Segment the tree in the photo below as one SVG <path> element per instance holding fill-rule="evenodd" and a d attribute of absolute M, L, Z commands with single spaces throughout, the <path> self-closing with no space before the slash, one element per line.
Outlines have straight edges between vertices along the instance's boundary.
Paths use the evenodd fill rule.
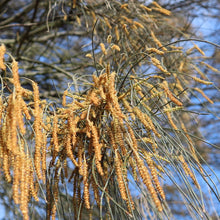
<path fill-rule="evenodd" d="M 210 197 L 215 196 L 219 201 L 219 193 L 214 184 L 219 181 L 215 173 L 207 165 L 201 148 L 207 146 L 200 133 L 198 118 L 204 111 L 212 114 L 210 104 L 214 115 L 219 101 L 216 96 L 212 96 L 211 89 L 218 92 L 212 81 L 219 71 L 208 63 L 204 51 L 198 46 L 198 42 L 210 45 L 217 50 L 220 46 L 192 35 L 194 29 L 187 20 L 177 16 L 168 9 L 183 8 L 182 4 L 193 6 L 187 1 L 166 2 L 159 4 L 155 2 L 92 1 L 21 1 L 2 1 L 0 5 L 5 11 L 0 20 L 2 35 L 0 51 L 0 66 L 2 73 L 0 120 L 0 157 L 6 188 L 12 182 L 12 190 L 7 196 L 13 203 L 14 215 L 19 215 L 17 208 L 19 206 L 24 219 L 52 217 L 78 219 L 99 218 L 121 219 L 138 218 L 154 218 L 163 219 L 182 214 L 182 210 L 186 211 L 188 216 L 211 218 L 215 210 L 207 210 L 211 202 L 202 187 L 204 183 L 210 188 Z M 178 211 L 173 203 L 175 195 L 181 205 Z M 141 199 L 134 199 L 138 194 L 138 188 Z M 131 189 L 136 185 L 134 194 Z"/>

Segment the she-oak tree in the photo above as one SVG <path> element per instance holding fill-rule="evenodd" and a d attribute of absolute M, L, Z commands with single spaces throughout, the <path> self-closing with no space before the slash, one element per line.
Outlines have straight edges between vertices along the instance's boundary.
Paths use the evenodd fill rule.
<path fill-rule="evenodd" d="M 198 42 L 209 44 L 216 48 L 220 46 L 210 42 L 189 37 L 189 27 L 173 22 L 175 17 L 170 10 L 166 9 L 155 1 L 72 1 L 34 1 L 24 6 L 25 0 L 14 3 L 15 15 L 11 14 L 7 1 L 0 3 L 8 10 L 0 21 L 3 31 L 0 50 L 1 88 L 0 111 L 0 150 L 1 170 L 7 185 L 12 187 L 12 195 L 14 210 L 18 205 L 24 219 L 44 218 L 75 219 L 122 219 L 172 219 L 175 213 L 172 207 L 173 196 L 178 196 L 181 208 L 190 216 L 196 219 L 200 218 L 211 219 L 215 208 L 209 210 L 209 200 L 201 185 L 205 183 L 211 192 L 210 197 L 214 195 L 219 202 L 218 189 L 212 183 L 215 173 L 208 167 L 200 153 L 203 139 L 199 135 L 199 124 L 194 112 L 190 111 L 190 107 L 195 104 L 204 106 L 210 114 L 209 105 L 215 105 L 215 99 L 210 98 L 209 87 L 217 89 L 211 80 L 219 71 L 208 63 L 208 58 L 203 50 L 198 46 Z M 16 32 L 16 38 L 10 39 L 11 34 Z M 13 215 L 19 215 L 18 209 Z"/>

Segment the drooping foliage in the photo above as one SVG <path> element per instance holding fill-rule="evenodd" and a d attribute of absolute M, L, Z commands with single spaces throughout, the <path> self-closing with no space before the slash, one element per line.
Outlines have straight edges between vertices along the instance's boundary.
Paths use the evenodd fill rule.
<path fill-rule="evenodd" d="M 207 172 L 214 174 L 210 169 L 204 168 L 204 160 L 199 151 L 201 137 L 193 134 L 199 131 L 195 127 L 196 119 L 189 108 L 197 97 L 202 97 L 198 104 L 207 108 L 216 101 L 206 91 L 215 85 L 210 80 L 213 74 L 220 72 L 207 62 L 206 54 L 197 44 L 198 40 L 189 38 L 184 32 L 182 27 L 173 24 L 174 15 L 156 2 L 139 2 L 122 3 L 118 1 L 71 1 L 71 4 L 60 1 L 52 4 L 47 12 L 46 21 L 39 31 L 37 26 L 32 25 L 21 38 L 18 44 L 17 54 L 10 54 L 3 43 L 0 48 L 0 66 L 2 73 L 2 83 L 0 113 L 0 150 L 1 166 L 6 181 L 12 184 L 12 195 L 14 203 L 19 206 L 24 219 L 30 219 L 31 209 L 38 213 L 43 206 L 47 219 L 63 218 L 67 217 L 78 219 L 105 217 L 111 219 L 145 218 L 144 216 L 161 219 L 171 218 L 172 213 L 169 188 L 170 184 L 188 210 L 188 215 L 208 217 L 213 214 L 207 210 L 209 203 L 201 186 L 205 181 L 218 200 L 219 198 L 218 190 L 210 184 L 214 179 Z M 41 81 L 47 74 L 52 75 L 54 86 L 57 90 L 54 101 L 44 92 L 48 89 Z M 47 4 L 36 0 L 35 17 L 37 12 Z M 135 199 L 138 194 L 144 198 L 143 210 L 140 209 L 140 200 Z M 44 42 L 52 38 L 47 48 L 41 55 L 40 50 L 45 46 Z M 45 73 L 45 66 L 56 71 Z M 17 60 L 21 61 L 21 71 L 19 75 L 19 66 Z M 33 37 L 31 42 L 25 42 L 29 36 Z M 70 35 L 80 35 L 77 40 Z M 67 57 L 63 55 L 70 46 Z M 34 64 L 27 67 L 26 61 Z M 32 199 L 44 205 L 39 206 Z M 21 50 L 29 50 L 22 55 Z"/>

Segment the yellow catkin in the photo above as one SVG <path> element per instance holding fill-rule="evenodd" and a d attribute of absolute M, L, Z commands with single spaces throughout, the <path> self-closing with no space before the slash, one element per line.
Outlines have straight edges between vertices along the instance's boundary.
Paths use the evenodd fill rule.
<path fill-rule="evenodd" d="M 78 156 L 77 154 L 78 159 L 79 173 L 81 175 L 83 175 L 83 148 L 82 143 L 79 142 L 81 142 L 79 139 L 78 143 L 79 141 L 78 146 Z"/>
<path fill-rule="evenodd" d="M 10 166 L 9 161 L 9 155 L 8 157 L 9 152 L 5 152 L 4 150 L 3 155 L 3 169 L 6 181 L 9 182 L 11 182 L 10 168 L 9 170 Z"/>
<path fill-rule="evenodd" d="M 143 161 L 138 155 L 138 152 L 135 156 L 135 157 L 137 164 L 138 170 L 143 181 L 143 182 L 147 188 L 157 208 L 160 212 L 162 211 L 162 207 L 161 203 L 153 186 L 149 172 Z"/>
<path fill-rule="evenodd" d="M 192 65 L 191 63 L 191 65 L 203 79 L 207 79 L 206 75 L 195 65 Z"/>
<path fill-rule="evenodd" d="M 146 52 L 150 52 L 148 53 L 154 52 L 159 55 L 163 55 L 164 53 L 164 52 L 159 50 L 155 48 L 146 48 Z"/>
<path fill-rule="evenodd" d="M 173 121 L 171 114 L 168 110 L 166 113 L 166 114 L 170 124 L 175 130 L 179 130 L 178 129 L 176 125 Z"/>
<path fill-rule="evenodd" d="M 150 117 L 151 116 L 149 116 L 146 114 L 144 115 L 151 129 L 154 133 L 156 136 L 160 138 L 161 136 L 157 131 Z"/>
<path fill-rule="evenodd" d="M 165 171 L 163 167 L 159 165 L 154 162 L 155 169 L 156 167 L 158 171 L 158 175 L 160 175 L 160 173 L 164 173 Z"/>
<path fill-rule="evenodd" d="M 25 184 L 24 188 L 25 200 L 25 209 L 26 219 L 29 219 L 28 205 L 30 196 L 30 183 L 29 181 L 30 177 L 29 179 L 30 173 L 30 163 L 31 165 L 30 161 L 31 162 L 26 154 L 24 158 L 25 162 L 24 160 L 25 168 Z"/>
<path fill-rule="evenodd" d="M 112 121 L 114 122 L 113 129 L 115 133 L 115 139 L 119 146 L 120 146 L 122 153 L 123 156 L 126 156 L 127 152 L 124 142 L 123 132 L 124 128 L 122 129 L 119 124 L 119 122 L 117 118 L 116 118 Z"/>
<path fill-rule="evenodd" d="M 159 60 L 153 57 L 151 57 L 151 60 L 154 66 L 155 66 L 159 69 L 164 73 L 168 75 L 168 76 L 171 75 L 167 70 L 163 68 Z"/>
<path fill-rule="evenodd" d="M 91 53 L 89 53 L 84 56 L 92 59 L 93 57 Z"/>
<path fill-rule="evenodd" d="M 16 99 L 17 103 L 15 106 L 15 110 L 17 113 L 17 123 L 21 133 L 22 134 L 24 135 L 26 132 L 26 130 L 24 124 L 22 112 L 22 99 L 20 95 L 17 100 Z"/>
<path fill-rule="evenodd" d="M 95 91 L 94 90 L 90 93 L 88 93 L 88 97 L 87 100 L 89 100 L 91 104 L 95 104 L 93 105 L 98 106 L 100 105 L 100 100 Z"/>
<path fill-rule="evenodd" d="M 132 149 L 133 147 L 136 151 L 138 148 L 137 140 L 134 133 L 134 132 L 132 128 L 128 123 L 127 125 L 128 131 L 130 135 L 132 142 Z"/>
<path fill-rule="evenodd" d="M 107 95 L 108 101 L 107 99 L 108 103 L 108 106 L 111 110 L 112 114 L 116 114 L 120 119 L 125 118 L 125 116 L 122 112 L 119 102 L 118 103 L 118 98 L 116 94 L 117 94 L 115 88 L 115 79 L 116 73 L 114 72 L 112 73 L 111 73 L 109 77 L 108 90 L 108 97 Z"/>
<path fill-rule="evenodd" d="M 220 71 L 212 66 L 204 62 L 199 62 L 203 65 L 204 65 L 208 68 L 215 72 L 218 72 L 219 74 Z"/>
<path fill-rule="evenodd" d="M 184 108 L 177 106 L 176 107 L 163 110 L 165 111 L 163 112 L 171 112 L 178 111 Z"/>
<path fill-rule="evenodd" d="M 156 2 L 154 1 L 150 4 L 152 4 L 158 8 L 163 8 Z"/>
<path fill-rule="evenodd" d="M 153 144 L 153 142 L 152 138 L 144 137 L 140 139 L 142 140 L 142 141 L 146 143 L 150 143 Z"/>
<path fill-rule="evenodd" d="M 100 162 L 101 160 L 101 144 L 99 142 L 99 137 L 97 129 L 97 128 L 90 122 L 88 123 L 91 130 L 92 136 L 92 145 L 95 152 L 95 161 L 97 169 L 97 171 L 98 171 L 100 175 L 104 175 L 102 167 Z"/>
<path fill-rule="evenodd" d="M 17 122 L 17 113 L 15 108 L 16 102 L 14 94 L 12 94 L 9 96 L 8 103 L 7 111 L 6 122 L 6 127 L 10 127 L 10 129 L 7 129 L 6 134 L 5 132 L 7 143 L 7 149 L 11 151 L 15 154 L 17 154 L 18 147 L 17 142 L 17 126 L 16 128 Z"/>
<path fill-rule="evenodd" d="M 122 101 L 125 108 L 128 112 L 133 120 L 135 120 L 135 115 L 132 110 L 132 108 L 128 102 L 124 97 L 122 100 Z"/>
<path fill-rule="evenodd" d="M 62 103 L 62 104 L 65 108 L 66 104 L 66 97 L 68 93 L 68 91 L 66 89 L 63 94 Z"/>
<path fill-rule="evenodd" d="M 87 110 L 83 111 L 82 112 L 80 118 L 82 120 L 86 119 L 88 112 Z"/>
<path fill-rule="evenodd" d="M 72 7 L 75 8 L 76 8 L 76 1 L 78 0 L 73 0 L 73 2 Z"/>
<path fill-rule="evenodd" d="M 98 90 L 100 97 L 103 99 L 101 100 L 106 100 L 106 95 L 104 91 L 104 89 L 102 85 L 101 84 L 98 88 L 99 92 Z"/>
<path fill-rule="evenodd" d="M 88 165 L 87 165 L 85 156 L 84 154 L 83 170 L 83 175 L 84 191 L 84 195 L 85 207 L 88 209 L 90 209 L 90 204 L 89 197 L 90 199 L 89 190 L 88 175 Z"/>
<path fill-rule="evenodd" d="M 155 11 L 156 11 L 168 16 L 171 15 L 171 11 L 168 10 L 163 8 L 153 8 L 155 7 L 151 8 Z"/>
<path fill-rule="evenodd" d="M 97 114 L 93 108 L 91 111 L 91 116 L 94 118 L 98 117 L 97 116 Z M 88 135 L 88 137 L 89 137 L 89 136 Z M 91 136 L 90 135 L 90 137 L 91 137 Z"/>
<path fill-rule="evenodd" d="M 4 150 L 8 149 L 10 150 L 11 149 L 10 145 L 8 146 L 6 147 L 8 148 L 3 148 L 4 145 L 7 145 L 8 139 L 9 129 L 7 129 L 9 124 L 8 120 L 6 120 L 8 117 L 8 111 L 6 117 L 6 118 L 2 121 L 0 133 L 1 137 L 0 135 L 0 142 L 1 156 L 3 152 L 3 149 L 6 149 Z M 2 157 L 3 159 L 3 156 Z"/>
<path fill-rule="evenodd" d="M 144 113 L 140 110 L 138 109 L 140 108 L 134 107 L 133 110 L 134 113 L 145 127 L 147 131 L 151 130 L 151 128 L 145 117 Z"/>
<path fill-rule="evenodd" d="M 138 176 L 137 173 L 137 167 L 135 159 L 131 157 L 129 157 L 129 162 L 132 169 L 132 175 L 135 181 L 138 182 L 139 182 Z"/>
<path fill-rule="evenodd" d="M 31 119 L 31 115 L 29 114 L 29 110 L 24 100 L 22 98 L 21 103 L 22 110 L 27 120 L 30 120 Z"/>
<path fill-rule="evenodd" d="M 193 173 L 186 162 L 183 156 L 184 155 L 180 155 L 179 157 L 178 155 L 178 158 L 182 164 L 182 166 L 186 174 L 186 175 L 190 176 L 190 177 L 193 181 L 197 188 L 200 188 L 200 186 L 197 181 L 194 174 Z"/>
<path fill-rule="evenodd" d="M 35 119 L 34 123 L 35 139 L 35 152 L 34 161 L 36 172 L 37 175 L 40 180 L 42 178 L 41 169 L 40 170 L 41 164 L 41 148 L 42 140 L 41 123 L 41 113 L 39 96 L 39 92 L 38 87 L 36 83 L 33 83 L 34 101 L 34 113 Z"/>
<path fill-rule="evenodd" d="M 115 169 L 117 177 L 117 180 L 118 184 L 122 199 L 125 200 L 127 200 L 128 199 L 126 191 L 125 184 L 123 179 L 122 168 L 121 170 L 122 165 L 122 161 L 120 160 L 118 151 L 115 151 Z"/>
<path fill-rule="evenodd" d="M 56 155 L 59 151 L 59 146 L 57 132 L 58 134 L 58 118 L 56 114 L 55 115 L 53 119 L 53 129 L 52 136 L 53 140 L 54 150 L 56 153 Z"/>
<path fill-rule="evenodd" d="M 96 166 L 98 172 L 102 177 L 104 174 L 103 169 L 100 162 L 101 161 L 95 160 Z"/>
<path fill-rule="evenodd" d="M 68 15 L 66 13 L 63 17 L 63 20 L 66 21 L 67 21 L 68 17 Z"/>
<path fill-rule="evenodd" d="M 14 106 L 14 110 L 16 113 L 16 122 L 18 125 L 22 134 L 25 134 L 26 131 L 25 130 L 23 118 L 22 111 L 22 91 L 19 79 L 18 68 L 18 62 L 16 62 L 13 58 L 12 65 L 13 83 L 15 87 L 15 91 L 16 95 L 15 99 L 16 104 Z"/>
<path fill-rule="evenodd" d="M 206 81 L 196 77 L 192 77 L 193 80 L 202 84 L 208 85 L 212 85 L 214 83 L 207 81 Z"/>
<path fill-rule="evenodd" d="M 110 75 L 110 63 L 108 62 L 106 66 L 106 73 L 105 73 L 101 75 L 100 74 L 99 81 L 99 87 L 101 84 L 104 88 L 106 85 L 105 84 L 107 83 L 108 79 L 107 75 L 108 77 L 108 70 Z"/>
<path fill-rule="evenodd" d="M 169 47 L 175 50 L 182 50 L 183 48 L 184 47 L 171 45 Z"/>
<path fill-rule="evenodd" d="M 94 84 L 94 87 L 98 87 L 99 83 L 99 81 L 98 77 L 94 74 L 92 76 Z"/>
<path fill-rule="evenodd" d="M 191 47 L 193 48 L 189 48 L 186 52 L 187 55 L 191 54 L 192 52 L 195 48 L 195 46 Z"/>
<path fill-rule="evenodd" d="M 6 68 L 6 65 L 4 63 L 4 56 L 6 52 L 6 48 L 4 44 L 3 43 L 0 47 L 0 69 L 4 70 L 5 72 Z"/>
<path fill-rule="evenodd" d="M 110 44 L 111 44 L 112 38 L 111 34 L 110 36 L 109 34 L 107 38 L 107 43 Z"/>
<path fill-rule="evenodd" d="M 29 180 L 28 182 L 29 174 L 28 170 L 29 172 L 28 166 L 30 165 L 26 163 L 28 162 L 27 158 L 23 152 L 21 155 L 21 163 L 20 167 L 21 171 L 20 182 L 20 190 L 21 196 L 20 194 L 20 199 L 19 204 L 20 202 L 20 208 L 23 215 L 23 219 L 29 219 L 28 214 L 28 188 Z"/>
<path fill-rule="evenodd" d="M 15 203 L 15 204 L 19 204 L 20 199 L 19 192 L 19 182 L 21 175 L 20 171 L 21 172 L 20 166 L 21 166 L 20 160 L 20 156 L 18 155 L 16 156 L 15 157 L 14 171 L 13 180 L 13 199 Z"/>
<path fill-rule="evenodd" d="M 52 208 L 51 213 L 51 219 L 54 220 L 55 220 L 56 212 L 56 210 L 58 199 L 59 188 L 58 190 L 59 176 L 58 172 L 59 168 L 60 162 L 59 159 L 56 165 L 55 174 L 54 180 L 53 191 L 53 199 L 54 199 Z"/>
<path fill-rule="evenodd" d="M 78 167 L 78 164 L 74 157 L 72 150 L 71 143 L 71 136 L 69 133 L 66 138 L 66 143 L 65 144 L 67 155 L 71 160 L 72 161 L 74 165 Z"/>
<path fill-rule="evenodd" d="M 128 4 L 126 3 L 124 4 L 122 4 L 121 7 L 123 9 L 128 7 Z"/>
<path fill-rule="evenodd" d="M 154 140 L 153 138 L 153 142 L 152 147 L 153 152 L 156 152 L 156 149 L 158 149 L 158 145 L 157 144 Z"/>
<path fill-rule="evenodd" d="M 67 161 L 65 158 L 63 162 L 63 167 L 65 178 L 68 178 L 68 168 Z"/>
<path fill-rule="evenodd" d="M 106 51 L 104 43 L 100 43 L 100 46 L 102 51 L 104 55 L 107 55 L 107 51 Z"/>
<path fill-rule="evenodd" d="M 180 73 L 181 72 L 183 71 L 183 68 L 185 64 L 183 61 L 181 61 L 178 69 Z"/>
<path fill-rule="evenodd" d="M 18 93 L 21 93 L 21 88 L 19 80 L 18 67 L 18 62 L 16 62 L 13 58 L 12 65 L 12 69 L 13 79 L 13 83 L 16 89 L 17 94 Z"/>
<path fill-rule="evenodd" d="M 194 48 L 201 54 L 204 56 L 205 56 L 205 55 L 204 51 L 195 44 L 194 43 Z"/>
<path fill-rule="evenodd" d="M 130 214 L 132 211 L 133 209 L 134 211 L 135 207 L 131 194 L 129 189 L 128 191 L 128 198 L 126 202 L 127 203 L 128 211 Z"/>
<path fill-rule="evenodd" d="M 114 50 L 120 51 L 120 47 L 117 45 L 115 44 L 111 46 L 111 49 Z"/>
<path fill-rule="evenodd" d="M 133 20 L 128 18 L 125 16 L 121 16 L 121 18 L 123 18 L 127 23 L 132 24 L 133 22 Z"/>
<path fill-rule="evenodd" d="M 118 98 L 118 100 L 124 99 L 131 91 L 131 89 L 128 89 L 126 92 L 121 94 Z"/>
<path fill-rule="evenodd" d="M 33 168 L 31 167 L 30 168 L 29 182 L 30 184 L 30 193 L 33 197 L 35 200 L 35 201 L 39 201 L 39 199 L 37 195 L 37 189 L 35 188 L 33 174 Z M 31 166 L 31 164 L 30 158 L 29 160 L 28 158 L 29 162 L 29 166 Z"/>
<path fill-rule="evenodd" d="M 163 189 L 160 184 L 157 174 L 157 172 L 152 159 L 149 154 L 150 153 L 145 152 L 145 155 L 144 153 L 146 160 L 146 161 L 148 165 L 151 172 L 151 175 L 153 180 L 156 187 L 156 189 L 159 194 L 164 201 L 165 199 L 165 194 Z"/>
<path fill-rule="evenodd" d="M 2 101 L 2 97 L 0 95 L 0 125 L 1 127 L 2 119 L 2 114 L 4 111 L 4 106 Z M 1 145 L 1 144 L 0 143 L 0 145 Z"/>
<path fill-rule="evenodd" d="M 141 8 L 147 10 L 145 11 L 151 12 L 152 10 L 152 9 L 142 4 L 140 6 Z"/>
<path fill-rule="evenodd" d="M 7 129 L 5 121 L 3 121 L 1 125 L 0 123 L 1 128 L 0 135 L 0 159 L 4 158 L 3 157 L 4 148 L 3 147 L 6 142 L 6 138 L 5 134 Z"/>
<path fill-rule="evenodd" d="M 74 100 L 74 104 L 78 106 L 80 108 L 85 108 L 86 106 L 86 104 L 87 103 L 83 102 L 82 103 L 76 100 Z"/>
<path fill-rule="evenodd" d="M 132 26 L 131 24 L 131 29 L 134 30 L 135 34 L 136 33 L 138 32 L 136 30 L 139 28 L 137 26 L 133 24 Z"/>
<path fill-rule="evenodd" d="M 167 51 L 168 50 L 164 47 L 163 46 L 161 42 L 157 39 L 153 31 L 151 31 L 151 36 L 153 40 L 158 46 L 162 48 L 163 51 Z"/>
<path fill-rule="evenodd" d="M 45 131 L 43 131 L 42 136 L 42 147 L 41 151 L 42 155 L 42 179 L 45 184 L 46 177 L 47 163 L 46 159 L 47 161 L 47 132 Z"/>
<path fill-rule="evenodd" d="M 206 96 L 204 92 L 200 89 L 198 88 L 194 88 L 194 90 L 198 91 L 206 100 L 212 104 L 214 103 L 210 98 Z"/>
<path fill-rule="evenodd" d="M 140 22 L 134 21 L 133 24 L 138 27 L 142 29 L 144 29 L 144 27 Z"/>
<path fill-rule="evenodd" d="M 129 36 L 129 32 L 127 28 L 127 24 L 123 24 L 122 26 L 122 30 L 123 29 L 127 36 Z"/>
<path fill-rule="evenodd" d="M 104 17 L 105 23 L 108 27 L 110 29 L 112 29 L 112 27 L 107 17 Z"/>
<path fill-rule="evenodd" d="M 113 133 L 112 129 L 109 129 L 108 132 L 110 140 L 110 142 L 114 150 L 118 149 L 117 148 L 117 146 L 114 134 Z"/>
<path fill-rule="evenodd" d="M 99 135 L 96 127 L 91 123 L 90 125 L 92 136 L 92 143 L 95 153 L 96 160 L 101 161 L 101 144 L 99 142 Z"/>
<path fill-rule="evenodd" d="M 183 105 L 179 100 L 174 97 L 172 93 L 169 89 L 168 87 L 164 86 L 163 87 L 163 88 L 165 92 L 169 98 L 172 102 L 179 106 L 182 106 Z"/>
<path fill-rule="evenodd" d="M 116 24 L 114 31 L 115 29 L 115 33 L 116 39 L 118 42 L 120 38 L 119 29 L 118 31 L 118 26 Z"/>
<path fill-rule="evenodd" d="M 174 73 L 173 75 L 176 81 L 175 84 L 176 82 L 176 86 L 179 90 L 180 88 L 180 91 L 183 91 L 184 90 L 180 81 L 178 77 L 177 78 L 177 74 Z"/>
<path fill-rule="evenodd" d="M 74 99 L 81 100 L 85 101 L 86 99 L 86 95 L 83 95 L 78 94 L 74 95 L 71 95 Z"/>

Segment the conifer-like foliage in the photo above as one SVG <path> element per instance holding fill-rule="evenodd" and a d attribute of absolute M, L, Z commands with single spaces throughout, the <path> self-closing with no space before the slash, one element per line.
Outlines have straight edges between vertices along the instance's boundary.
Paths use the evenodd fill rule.
<path fill-rule="evenodd" d="M 37 27 L 31 31 L 42 35 L 42 39 L 33 39 L 28 53 L 34 53 L 34 57 L 10 53 L 3 43 L 0 47 L 1 89 L 0 110 L 0 151 L 1 169 L 5 179 L 11 185 L 14 205 L 19 207 L 24 219 L 34 219 L 34 213 L 40 213 L 42 219 L 119 219 L 169 219 L 173 218 L 172 197 L 178 195 L 181 209 L 186 209 L 187 215 L 196 218 L 211 218 L 214 210 L 208 210 L 209 202 L 201 185 L 205 183 L 210 191 L 210 195 L 220 199 L 218 190 L 211 184 L 216 173 L 209 168 L 204 168 L 205 161 L 200 154 L 198 140 L 202 140 L 200 136 L 195 136 L 192 132 L 196 120 L 189 107 L 192 100 L 197 99 L 208 109 L 210 105 L 214 106 L 215 102 L 206 91 L 210 87 L 217 89 L 211 80 L 212 74 L 220 72 L 207 62 L 206 54 L 198 45 L 199 40 L 192 39 L 177 25 L 173 25 L 172 20 L 174 15 L 155 1 L 147 3 L 139 1 L 76 1 L 54 1 L 47 14 L 46 27 L 51 34 L 54 29 L 66 30 L 72 28 L 74 33 L 84 33 L 80 36 L 78 57 L 73 57 L 79 64 L 79 69 L 71 73 L 67 59 L 59 63 L 57 57 L 62 56 L 65 43 L 55 39 L 63 34 L 61 30 L 54 34 L 54 47 L 47 49 L 58 56 L 45 52 L 41 61 L 33 61 L 39 50 L 35 51 L 36 48 L 42 48 L 43 37 L 50 37 L 37 32 Z M 46 100 L 39 91 L 45 91 L 43 83 L 36 83 L 40 66 L 25 67 L 24 61 L 46 65 L 70 78 L 64 80 L 58 73 L 53 82 L 67 85 L 62 91 L 57 84 L 57 96 L 54 103 L 49 96 Z M 60 20 L 50 20 L 51 13 L 57 13 Z M 25 71 L 36 72 L 34 77 L 25 75 Z M 19 74 L 19 64 L 16 60 L 21 60 L 21 71 Z M 167 188 L 173 188 L 173 195 Z M 20 50 L 25 42 L 20 42 Z M 211 47 L 219 48 L 218 44 Z M 45 6 L 39 3 L 41 8 Z M 34 34 L 30 32 L 26 35 Z"/>

